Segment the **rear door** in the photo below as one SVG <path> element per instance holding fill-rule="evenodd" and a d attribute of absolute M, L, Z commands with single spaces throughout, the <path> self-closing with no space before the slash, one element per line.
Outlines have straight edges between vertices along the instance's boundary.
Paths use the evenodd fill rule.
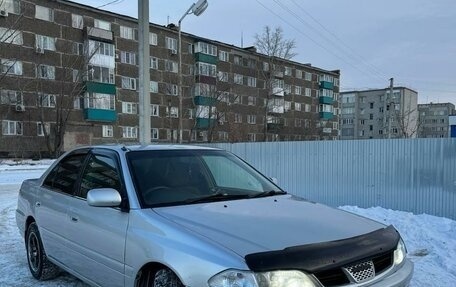
<path fill-rule="evenodd" d="M 68 218 L 67 213 L 68 201 L 74 194 L 77 181 L 87 155 L 88 150 L 78 150 L 62 159 L 52 170 L 45 179 L 37 194 L 37 200 L 35 210 L 36 220 L 47 256 L 65 265 L 69 264 L 67 256 L 69 251 L 67 243 L 68 239 Z"/>
<path fill-rule="evenodd" d="M 70 219 L 68 230 L 70 241 L 71 256 L 70 268 L 81 274 L 88 279 L 102 286 L 124 286 L 124 257 L 126 234 L 129 219 L 128 206 L 128 201 L 121 176 L 121 171 L 118 157 L 115 152 L 104 150 L 97 150 L 90 153 L 82 174 L 79 187 L 75 197 L 68 200 L 68 212 Z M 117 208 L 93 207 L 88 205 L 86 199 L 88 191 L 95 188 L 113 188 L 120 192 L 123 199 L 122 207 Z"/>

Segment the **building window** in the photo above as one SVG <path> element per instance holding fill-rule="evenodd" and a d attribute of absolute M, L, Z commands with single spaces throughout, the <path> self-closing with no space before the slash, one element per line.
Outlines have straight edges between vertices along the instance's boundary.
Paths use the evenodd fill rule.
<path fill-rule="evenodd" d="M 122 102 L 122 113 L 129 114 L 137 114 L 137 104 L 132 102 Z"/>
<path fill-rule="evenodd" d="M 136 40 L 135 31 L 136 33 L 135 29 L 134 29 L 130 27 L 120 26 L 120 37 L 126 39 L 132 40 Z"/>
<path fill-rule="evenodd" d="M 255 106 L 256 104 L 256 97 L 252 96 L 248 96 L 248 105 L 252 105 Z"/>
<path fill-rule="evenodd" d="M 176 96 L 179 94 L 179 90 L 177 85 L 173 84 L 167 84 L 166 87 L 166 94 Z"/>
<path fill-rule="evenodd" d="M 114 84 L 114 69 L 105 67 L 93 66 L 89 66 L 88 74 L 88 78 L 90 82 L 91 81 L 103 83 Z"/>
<path fill-rule="evenodd" d="M 311 105 L 309 104 L 305 104 L 304 108 L 305 106 L 305 112 L 311 112 Z"/>
<path fill-rule="evenodd" d="M 157 46 L 158 42 L 157 34 L 150 32 L 149 35 L 149 44 L 155 46 Z"/>
<path fill-rule="evenodd" d="M 56 104 L 56 95 L 44 94 L 38 94 L 37 105 L 39 107 L 44 107 L 55 108 Z"/>
<path fill-rule="evenodd" d="M 285 67 L 284 70 L 284 75 L 289 76 L 293 75 L 292 74 L 292 68 L 290 67 Z"/>
<path fill-rule="evenodd" d="M 113 126 L 111 125 L 103 125 L 102 128 L 102 137 L 113 137 Z"/>
<path fill-rule="evenodd" d="M 267 62 L 263 62 L 263 71 L 269 71 L 269 63 Z"/>
<path fill-rule="evenodd" d="M 49 8 L 37 5 L 35 7 L 35 18 L 47 21 L 53 22 L 54 19 L 53 10 Z"/>
<path fill-rule="evenodd" d="M 154 140 L 158 140 L 159 138 L 159 130 L 156 128 L 152 128 L 151 131 L 151 138 Z"/>
<path fill-rule="evenodd" d="M 166 107 L 166 115 L 167 117 L 178 118 L 179 111 L 178 113 L 178 107 Z M 168 112 L 171 111 L 171 113 Z"/>
<path fill-rule="evenodd" d="M 111 23 L 109 22 L 97 19 L 95 19 L 94 22 L 94 27 L 97 28 L 105 30 L 111 31 Z"/>
<path fill-rule="evenodd" d="M 291 102 L 289 101 L 284 101 L 284 110 L 287 111 L 291 110 Z"/>
<path fill-rule="evenodd" d="M 302 77 L 302 71 L 297 69 L 295 70 L 296 78 L 297 78 L 301 79 Z"/>
<path fill-rule="evenodd" d="M 369 103 L 370 110 L 371 109 L 375 108 L 374 107 L 374 103 L 373 102 Z"/>
<path fill-rule="evenodd" d="M 154 81 L 150 81 L 150 92 L 153 93 L 158 93 L 158 82 Z"/>
<path fill-rule="evenodd" d="M 22 93 L 18 91 L 8 90 L 0 90 L 0 104 L 13 105 L 22 105 L 23 103 L 23 98 Z"/>
<path fill-rule="evenodd" d="M 369 125 L 369 130 L 372 131 L 373 131 L 373 125 Z"/>
<path fill-rule="evenodd" d="M 309 88 L 305 88 L 305 96 L 310 97 L 311 97 L 311 89 Z"/>
<path fill-rule="evenodd" d="M 150 57 L 150 67 L 151 69 L 155 69 L 158 70 L 158 58 L 156 57 Z"/>
<path fill-rule="evenodd" d="M 195 53 L 201 53 L 217 57 L 217 47 L 211 44 L 205 43 L 203 42 L 199 42 L 195 44 Z"/>
<path fill-rule="evenodd" d="M 295 86 L 295 94 L 297 95 L 301 95 L 302 93 L 302 88 L 299 86 Z"/>
<path fill-rule="evenodd" d="M 19 45 L 23 45 L 23 39 L 22 32 L 17 30 L 6 28 L 0 27 L 0 43 L 10 44 Z"/>
<path fill-rule="evenodd" d="M 5 135 L 21 135 L 23 134 L 22 127 L 22 122 L 18 121 L 3 120 L 2 123 L 2 134 Z"/>
<path fill-rule="evenodd" d="M 121 63 L 131 64 L 132 65 L 136 65 L 136 54 L 131 52 L 127 52 L 121 51 Z"/>
<path fill-rule="evenodd" d="M 324 104 L 320 104 L 319 107 L 319 112 L 323 112 L 332 113 L 334 112 L 334 107 L 331 105 Z"/>
<path fill-rule="evenodd" d="M 252 133 L 248 133 L 247 138 L 248 136 L 248 141 L 253 142 L 257 141 L 256 140 L 256 134 Z"/>
<path fill-rule="evenodd" d="M 155 104 L 152 104 L 151 107 L 151 116 L 159 117 L 159 105 Z"/>
<path fill-rule="evenodd" d="M 238 113 L 235 113 L 234 118 L 234 122 L 237 123 L 242 123 L 242 114 Z"/>
<path fill-rule="evenodd" d="M 72 14 L 72 27 L 75 28 L 79 29 L 83 29 L 83 16 L 75 14 Z"/>
<path fill-rule="evenodd" d="M 301 119 L 295 119 L 295 127 L 301 127 L 302 125 L 302 123 Z"/>
<path fill-rule="evenodd" d="M 50 123 L 44 123 L 44 127 L 43 124 L 41 122 L 37 122 L 37 136 L 45 136 L 45 134 L 48 134 L 49 136 L 50 130 Z"/>
<path fill-rule="evenodd" d="M 218 80 L 223 82 L 227 82 L 229 81 L 229 77 L 228 72 L 224 72 L 220 71 L 218 73 Z"/>
<path fill-rule="evenodd" d="M 129 127 L 121 127 L 122 129 L 122 138 L 128 138 L 132 139 L 133 138 L 137 138 L 137 127 L 133 127 L 127 126 Z"/>
<path fill-rule="evenodd" d="M 77 55 L 83 55 L 84 52 L 83 45 L 82 43 L 74 42 L 73 41 L 72 48 L 72 54 Z"/>
<path fill-rule="evenodd" d="M 252 124 L 256 124 L 256 115 L 247 115 L 247 123 Z"/>
<path fill-rule="evenodd" d="M 166 44 L 166 48 L 170 50 L 173 54 L 177 54 L 177 40 L 174 38 L 167 37 L 165 38 Z"/>
<path fill-rule="evenodd" d="M 36 34 L 36 48 L 44 50 L 48 50 L 55 51 L 55 38 L 41 35 Z"/>
<path fill-rule="evenodd" d="M 369 119 L 372 120 L 374 119 L 374 115 L 373 114 L 369 114 Z"/>
<path fill-rule="evenodd" d="M 229 62 L 229 52 L 223 51 L 220 50 L 219 53 L 219 60 L 222 61 Z"/>
<path fill-rule="evenodd" d="M 38 78 L 43 79 L 51 79 L 51 80 L 55 79 L 55 67 L 53 66 L 43 65 L 39 65 L 37 68 L 37 74 Z"/>
<path fill-rule="evenodd" d="M 312 81 L 312 74 L 308 72 L 305 72 L 305 80 L 308 81 Z"/>
<path fill-rule="evenodd" d="M 338 78 L 334 78 L 334 86 L 337 87 L 339 86 L 339 79 Z"/>
<path fill-rule="evenodd" d="M 242 85 L 243 83 L 243 75 L 238 74 L 234 74 L 234 82 L 235 84 L 239 84 Z"/>
<path fill-rule="evenodd" d="M 165 71 L 170 72 L 177 73 L 178 71 L 178 63 L 173 61 L 167 60 L 165 60 Z"/>
<path fill-rule="evenodd" d="M 215 77 L 217 76 L 217 72 L 216 65 L 201 62 L 197 62 L 196 65 L 196 71 L 197 75 L 202 75 L 206 76 Z"/>
<path fill-rule="evenodd" d="M 257 79 L 253 77 L 247 77 L 247 86 L 254 87 L 256 87 L 257 81 Z"/>
<path fill-rule="evenodd" d="M 0 1 L 0 10 L 4 10 L 9 13 L 20 14 L 21 9 L 20 8 L 20 1 L 18 0 L 4 0 Z"/>
<path fill-rule="evenodd" d="M 295 103 L 297 102 L 294 103 L 295 109 L 297 111 L 301 111 L 301 103 Z"/>
<path fill-rule="evenodd" d="M 219 131 L 218 133 L 218 137 L 220 141 L 228 141 L 228 132 L 223 131 Z"/>
<path fill-rule="evenodd" d="M 17 75 L 22 75 L 22 63 L 21 61 L 11 60 L 1 59 L 0 62 L 0 70 L 2 74 Z"/>
<path fill-rule="evenodd" d="M 242 65 L 242 57 L 238 55 L 234 55 L 233 57 L 233 61 L 235 65 Z"/>
<path fill-rule="evenodd" d="M 115 110 L 115 95 L 108 94 L 94 93 L 86 93 L 85 100 L 85 108 L 95 109 L 114 110 Z"/>
<path fill-rule="evenodd" d="M 89 40 L 89 54 L 88 52 L 89 57 L 90 57 L 96 54 L 101 55 L 107 56 L 114 57 L 114 45 L 112 44 L 97 41 L 91 40 Z"/>
<path fill-rule="evenodd" d="M 124 77 L 123 75 L 121 79 L 122 83 L 122 88 L 125 89 L 132 90 L 136 90 L 136 78 Z"/>

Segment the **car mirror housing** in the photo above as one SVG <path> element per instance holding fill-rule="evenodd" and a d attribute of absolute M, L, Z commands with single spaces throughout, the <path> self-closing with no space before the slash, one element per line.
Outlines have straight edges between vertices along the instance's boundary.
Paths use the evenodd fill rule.
<path fill-rule="evenodd" d="M 90 190 L 87 194 L 87 202 L 90 206 L 99 207 L 116 207 L 120 206 L 122 200 L 120 195 L 118 191 L 114 189 L 110 188 L 101 188 L 97 189 L 94 189 Z"/>

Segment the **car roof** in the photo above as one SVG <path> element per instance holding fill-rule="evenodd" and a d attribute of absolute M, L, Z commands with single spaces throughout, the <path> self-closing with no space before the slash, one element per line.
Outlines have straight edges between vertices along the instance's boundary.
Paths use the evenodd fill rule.
<path fill-rule="evenodd" d="M 86 146 L 78 147 L 72 150 L 73 151 L 84 149 L 104 149 L 113 150 L 122 153 L 130 151 L 138 151 L 159 150 L 221 150 L 223 149 L 207 147 L 203 146 L 187 145 L 173 144 L 175 145 L 167 144 L 163 144 L 141 145 L 133 145 L 107 144 L 105 145 L 100 145 Z"/>

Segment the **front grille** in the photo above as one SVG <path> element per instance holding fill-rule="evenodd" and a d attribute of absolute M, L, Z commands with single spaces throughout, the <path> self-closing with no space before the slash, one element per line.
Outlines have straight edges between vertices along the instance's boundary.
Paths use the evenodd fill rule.
<path fill-rule="evenodd" d="M 346 265 L 344 269 L 347 269 L 355 267 L 355 274 L 350 277 L 353 277 L 353 281 L 359 282 L 366 281 L 373 278 L 369 272 L 373 272 L 376 276 L 391 267 L 393 258 L 393 252 L 391 252 L 374 257 L 370 259 L 347 266 Z M 351 282 L 349 278 L 344 272 L 342 267 L 329 270 L 314 273 L 314 275 L 319 281 L 323 286 L 327 287 L 348 285 Z M 357 266 L 368 262 L 370 262 L 369 265 L 372 264 L 373 268 L 364 270 L 362 266 Z M 356 271 L 361 272 L 357 273 Z"/>
<path fill-rule="evenodd" d="M 359 283 L 367 281 L 373 279 L 375 276 L 375 271 L 373 262 L 369 260 L 364 262 L 353 265 L 343 268 L 343 269 L 347 275 L 353 279 L 356 283 Z"/>

